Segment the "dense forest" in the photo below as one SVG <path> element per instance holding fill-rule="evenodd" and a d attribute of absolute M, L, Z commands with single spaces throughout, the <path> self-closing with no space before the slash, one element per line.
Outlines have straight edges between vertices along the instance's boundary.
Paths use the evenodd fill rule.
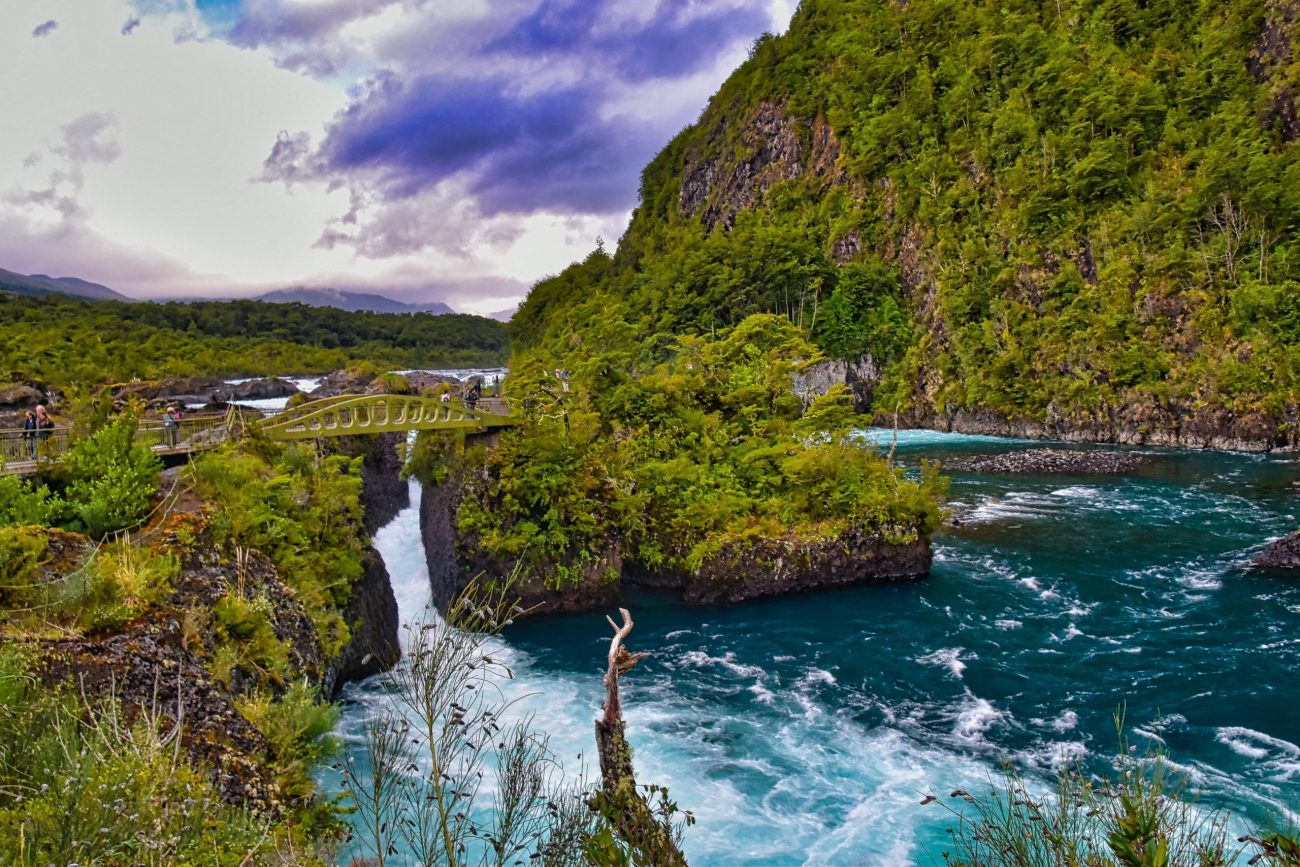
<path fill-rule="evenodd" d="M 824 352 L 847 359 L 868 353 L 886 369 L 874 399 L 877 411 L 979 409 L 1035 419 L 1123 414 L 1136 404 L 1215 408 L 1280 416 L 1295 410 L 1300 357 L 1300 248 L 1296 245 L 1300 190 L 1293 4 L 1275 0 L 1181 3 L 1170 0 L 1013 0 L 1005 3 L 806 0 L 784 36 L 763 36 L 695 123 L 677 136 L 643 172 L 640 207 L 613 257 L 602 250 L 535 288 L 511 324 L 518 345 L 561 357 L 615 344 L 635 349 L 635 364 L 651 364 L 678 334 L 726 329 L 753 312 L 778 312 L 807 328 Z"/>
<path fill-rule="evenodd" d="M 384 314 L 251 301 L 153 304 L 82 300 L 52 295 L 33 299 L 0 292 L 0 380 L 36 378 L 51 384 L 92 383 L 164 376 L 307 373 L 338 369 L 360 359 L 394 367 L 473 366 L 499 364 L 506 358 L 507 342 L 505 327 L 496 321 L 472 315 Z"/>

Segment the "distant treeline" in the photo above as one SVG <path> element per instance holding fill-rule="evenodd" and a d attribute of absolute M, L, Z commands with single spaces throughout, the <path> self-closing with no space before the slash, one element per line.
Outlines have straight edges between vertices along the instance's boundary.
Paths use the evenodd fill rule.
<path fill-rule="evenodd" d="M 142 303 L 90 301 L 58 296 L 31 298 L 0 292 L 0 379 L 36 378 L 55 385 L 176 375 L 272 374 L 322 372 L 362 360 L 393 366 L 477 366 L 503 363 L 509 345 L 503 323 L 473 315 L 385 314 L 253 301 Z"/>

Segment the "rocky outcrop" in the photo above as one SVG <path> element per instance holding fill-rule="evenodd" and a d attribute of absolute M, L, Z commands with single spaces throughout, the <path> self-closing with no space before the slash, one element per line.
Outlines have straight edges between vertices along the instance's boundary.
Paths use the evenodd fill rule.
<path fill-rule="evenodd" d="M 343 686 L 386 670 L 396 664 L 401 654 L 399 640 L 399 613 L 390 578 L 382 558 L 374 548 L 366 548 L 363 574 L 354 586 L 343 616 L 350 629 L 349 642 L 330 664 L 323 678 L 322 693 L 335 697 Z"/>
<path fill-rule="evenodd" d="M 725 543 L 719 552 L 704 562 L 699 569 L 683 578 L 681 589 L 685 601 L 696 603 L 732 603 L 811 590 L 866 584 L 879 584 L 918 579 L 928 574 L 931 564 L 931 550 L 928 542 L 922 539 L 899 543 L 891 542 L 879 535 L 855 528 L 825 537 L 758 538 Z"/>
<path fill-rule="evenodd" d="M 1002 453 L 958 458 L 945 461 L 943 467 L 948 472 L 1038 474 L 1118 474 L 1130 472 L 1148 463 L 1149 457 L 1111 451 L 1073 451 L 1057 449 L 1030 449 Z"/>
<path fill-rule="evenodd" d="M 695 571 L 687 573 L 650 570 L 623 558 L 621 541 L 612 537 L 596 560 L 582 565 L 580 578 L 557 590 L 543 576 L 524 574 L 512 588 L 522 607 L 544 615 L 613 608 L 628 584 L 678 591 L 685 601 L 696 603 L 733 602 L 831 587 L 910 580 L 927 575 L 932 557 L 927 540 L 892 542 L 858 528 L 824 536 L 745 539 L 727 543 Z M 421 526 L 435 603 L 442 609 L 475 575 L 497 578 L 510 575 L 514 564 L 491 557 L 457 531 L 456 513 L 465 491 L 464 478 L 456 478 L 426 487 L 421 504 Z"/>
<path fill-rule="evenodd" d="M 293 589 L 282 581 L 272 563 L 260 552 L 254 549 L 228 550 L 225 546 L 214 544 L 198 518 L 197 544 L 188 545 L 175 541 L 175 547 L 184 552 L 168 603 L 172 608 L 210 612 L 222 598 L 232 593 L 249 600 L 256 599 L 266 614 L 274 636 L 286 646 L 290 664 L 294 670 L 317 681 L 325 674 L 326 660 L 312 623 Z M 231 670 L 229 687 L 236 694 L 252 688 L 260 673 L 235 669 Z M 184 523 L 194 526 L 192 517 L 185 517 Z"/>
<path fill-rule="evenodd" d="M 182 747 L 197 764 L 213 769 L 215 784 L 226 801 L 276 816 L 280 812 L 279 793 L 268 768 L 259 759 L 270 748 L 265 738 L 235 707 L 232 694 L 214 682 L 197 655 L 191 651 L 179 618 L 167 617 L 158 622 L 138 625 L 123 633 L 99 640 L 70 639 L 48 642 L 43 646 L 40 667 L 42 677 L 50 684 L 70 684 L 90 700 L 113 698 L 120 701 L 129 719 L 145 714 L 157 720 L 165 732 L 178 724 Z"/>
<path fill-rule="evenodd" d="M 765 101 L 734 131 L 726 117 L 714 127 L 702 147 L 687 155 L 678 194 L 678 205 L 682 213 L 691 216 L 699 213 L 707 232 L 719 226 L 729 230 L 740 211 L 753 208 L 760 198 L 777 183 L 807 174 L 830 182 L 839 179 L 838 161 L 840 144 L 829 124 L 821 117 L 810 123 L 788 114 L 784 102 Z M 742 157 L 734 157 L 737 138 Z"/>
<path fill-rule="evenodd" d="M 899 417 L 899 426 L 968 434 L 980 434 L 1017 438 L 1255 452 L 1300 449 L 1300 411 L 1293 409 L 1276 417 L 1259 412 L 1238 412 L 1222 406 L 1198 405 L 1175 401 L 1163 404 L 1147 397 L 1116 407 L 1105 407 L 1088 416 L 1061 416 L 1049 405 L 1044 419 L 1012 417 L 986 409 L 940 411 L 932 408 L 912 409 Z M 889 426 L 893 420 L 878 412 L 875 423 Z"/>
<path fill-rule="evenodd" d="M 133 398 L 151 404 L 159 402 L 204 403 L 213 401 L 226 385 L 221 379 L 213 377 L 195 376 L 191 377 L 171 377 L 153 381 L 140 381 L 118 384 L 109 387 L 109 393 L 117 405 L 124 405 Z"/>
<path fill-rule="evenodd" d="M 1300 570 L 1300 533 L 1294 533 L 1271 542 L 1264 551 L 1254 557 L 1250 562 L 1250 567 L 1262 569 Z"/>
<path fill-rule="evenodd" d="M 488 554 L 472 539 L 459 532 L 456 515 L 465 492 L 465 476 L 455 473 L 439 484 L 426 485 L 421 498 L 421 531 L 435 605 L 442 610 L 475 577 L 480 576 L 489 581 L 505 580 L 515 576 L 511 591 L 522 607 L 541 615 L 591 610 L 611 605 L 618 600 L 623 565 L 621 545 L 614 538 L 594 560 L 581 566 L 581 578 L 566 584 L 561 591 L 548 584 L 546 576 L 522 571 L 516 575 L 515 564 Z"/>
<path fill-rule="evenodd" d="M 859 360 L 848 362 L 836 359 L 819 362 L 794 375 L 793 391 L 807 405 L 815 398 L 825 394 L 834 385 L 840 384 L 846 386 L 853 398 L 855 409 L 860 412 L 869 412 L 875 390 L 882 378 L 880 367 L 870 354 L 864 354 Z"/>
<path fill-rule="evenodd" d="M 1258 82 L 1271 84 L 1269 104 L 1262 117 L 1264 124 L 1277 131 L 1284 142 L 1294 141 L 1300 134 L 1300 118 L 1297 111 L 1295 90 L 1288 78 L 1288 67 L 1292 58 L 1292 42 L 1297 22 L 1300 18 L 1300 3 L 1295 0 L 1269 0 L 1259 35 L 1247 63 L 1248 69 Z"/>
<path fill-rule="evenodd" d="M 401 626 L 391 580 L 382 558 L 373 547 L 367 547 L 363 562 L 363 573 L 352 589 L 342 615 L 350 630 L 349 641 L 337 657 L 330 661 L 322 682 L 323 693 L 335 696 L 347 683 L 363 679 L 393 666 L 400 657 L 399 635 Z M 405 434 L 389 434 L 336 438 L 327 447 L 335 453 L 362 458 L 361 474 L 362 482 L 361 500 L 366 533 L 371 536 L 410 503 L 408 482 L 402 478 Z"/>
<path fill-rule="evenodd" d="M 270 377 L 222 387 L 214 399 L 221 401 L 272 399 L 290 397 L 299 393 L 299 389 L 292 383 L 280 378 Z"/>

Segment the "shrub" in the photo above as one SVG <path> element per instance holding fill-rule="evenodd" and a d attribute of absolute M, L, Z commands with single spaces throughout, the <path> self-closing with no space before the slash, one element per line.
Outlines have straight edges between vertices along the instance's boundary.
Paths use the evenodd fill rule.
<path fill-rule="evenodd" d="M 155 479 L 162 466 L 160 461 L 147 447 L 134 445 L 133 438 L 137 420 L 134 415 L 120 416 L 85 439 L 75 442 L 64 457 L 62 469 L 68 481 L 66 492 L 69 529 L 80 529 L 97 538 L 139 524 L 148 514 L 156 491 Z"/>

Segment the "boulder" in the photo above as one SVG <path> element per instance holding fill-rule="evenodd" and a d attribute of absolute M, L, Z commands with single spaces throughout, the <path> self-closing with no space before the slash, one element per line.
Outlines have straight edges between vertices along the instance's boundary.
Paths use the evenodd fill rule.
<path fill-rule="evenodd" d="M 1249 565 L 1254 568 L 1261 569 L 1276 569 L 1295 570 L 1300 569 L 1300 533 L 1293 533 L 1270 543 L 1264 551 L 1252 558 Z"/>
<path fill-rule="evenodd" d="M 0 386 L 0 412 L 22 412 L 46 401 L 47 393 L 31 385 L 22 383 L 12 383 Z"/>
<path fill-rule="evenodd" d="M 273 378 L 260 379 L 234 385 L 226 385 L 216 397 L 225 401 L 238 400 L 256 400 L 289 397 L 299 393 L 299 389 L 292 383 L 279 378 Z"/>
<path fill-rule="evenodd" d="M 314 400 L 346 394 L 364 394 L 377 377 L 377 374 L 360 372 L 349 370 L 339 370 L 326 375 L 315 389 L 310 393 L 310 397 Z"/>

